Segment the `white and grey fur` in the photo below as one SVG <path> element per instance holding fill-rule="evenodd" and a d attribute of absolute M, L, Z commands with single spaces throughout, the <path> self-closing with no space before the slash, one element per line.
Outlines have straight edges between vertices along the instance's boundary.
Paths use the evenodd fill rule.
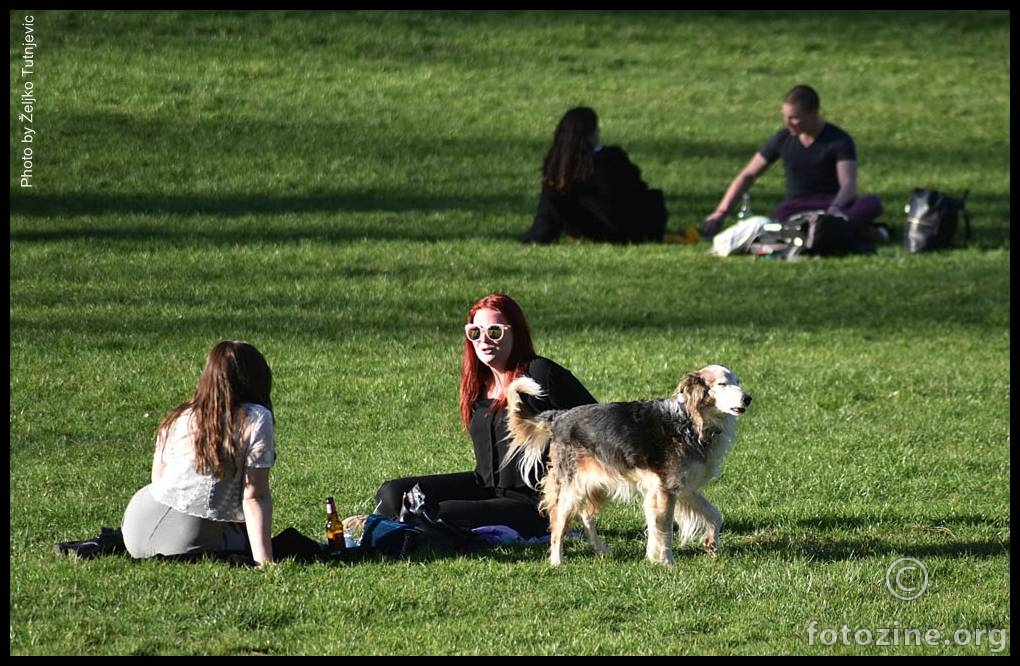
<path fill-rule="evenodd" d="M 673 564 L 672 541 L 674 519 L 678 524 L 681 541 L 691 540 L 703 532 L 702 542 L 709 555 L 716 555 L 723 515 L 702 495 L 701 489 L 720 474 L 720 468 L 734 440 L 737 416 L 744 413 L 751 400 L 732 371 L 716 364 L 686 375 L 670 398 L 584 405 L 569 409 L 531 413 L 521 395 L 541 396 L 542 387 L 528 377 L 518 378 L 506 388 L 511 444 L 502 465 L 507 465 L 515 457 L 525 479 L 531 479 L 543 464 L 548 450 L 548 473 L 539 484 L 543 496 L 540 506 L 550 516 L 550 563 L 555 566 L 562 561 L 562 539 L 573 517 L 581 517 L 589 543 L 600 553 L 610 552 L 596 533 L 595 518 L 605 501 L 641 495 L 648 529 L 647 558 L 654 562 Z"/>

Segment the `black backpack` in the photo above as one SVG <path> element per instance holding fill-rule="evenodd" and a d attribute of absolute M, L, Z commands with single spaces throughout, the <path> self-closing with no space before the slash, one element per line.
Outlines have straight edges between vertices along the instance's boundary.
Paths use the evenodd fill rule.
<path fill-rule="evenodd" d="M 764 224 L 762 231 L 750 246 L 749 253 L 758 256 L 778 256 L 790 260 L 798 259 L 801 255 L 830 256 L 839 256 L 858 251 L 853 232 L 845 219 L 828 215 L 823 209 L 794 214 L 782 221 Z"/>
<path fill-rule="evenodd" d="M 447 523 L 438 517 L 438 506 L 428 500 L 418 483 L 404 495 L 398 520 L 391 520 L 380 514 L 371 514 L 366 519 L 360 545 L 361 550 L 394 559 L 427 559 L 432 557 L 471 553 L 487 547 L 488 543 L 471 530 Z"/>
<path fill-rule="evenodd" d="M 947 248 L 959 245 L 955 240 L 959 224 L 959 220 L 962 216 L 965 224 L 963 245 L 969 240 L 971 235 L 970 220 L 964 205 L 970 190 L 965 192 L 961 198 L 950 197 L 937 190 L 916 188 L 912 191 L 905 207 L 906 219 L 903 237 L 904 246 L 910 253 Z"/>
<path fill-rule="evenodd" d="M 488 542 L 468 529 L 446 523 L 440 519 L 434 519 L 423 513 L 411 515 L 406 521 L 390 520 L 379 514 L 371 514 L 366 519 L 359 549 L 365 553 L 380 555 L 389 559 L 418 560 L 472 553 L 488 548 Z"/>

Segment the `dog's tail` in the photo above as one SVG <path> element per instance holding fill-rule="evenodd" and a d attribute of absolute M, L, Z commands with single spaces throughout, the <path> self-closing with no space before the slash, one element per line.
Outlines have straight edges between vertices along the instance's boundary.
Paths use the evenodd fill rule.
<path fill-rule="evenodd" d="M 531 488 L 537 487 L 532 479 L 538 477 L 538 472 L 543 463 L 543 456 L 546 448 L 552 437 L 552 432 L 548 421 L 534 418 L 538 416 L 521 397 L 522 394 L 537 397 L 543 396 L 542 387 L 531 378 L 523 376 L 514 380 L 505 390 L 507 401 L 507 423 L 510 441 L 507 453 L 500 465 L 501 469 L 509 464 L 514 457 L 519 456 L 518 467 L 525 482 Z"/>
<path fill-rule="evenodd" d="M 709 529 L 714 527 L 704 513 L 693 504 L 680 497 L 677 502 L 674 513 L 674 517 L 678 528 L 678 533 L 677 537 L 679 545 L 692 541 L 704 533 Z"/>

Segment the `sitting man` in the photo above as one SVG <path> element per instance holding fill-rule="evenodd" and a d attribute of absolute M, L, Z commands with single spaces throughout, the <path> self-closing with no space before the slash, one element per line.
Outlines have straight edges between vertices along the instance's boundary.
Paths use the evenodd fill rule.
<path fill-rule="evenodd" d="M 858 197 L 856 191 L 857 169 L 855 144 L 850 135 L 836 125 L 827 122 L 819 115 L 820 101 L 817 92 L 809 86 L 797 85 L 786 94 L 781 109 L 785 126 L 771 137 L 730 184 L 716 210 L 705 219 L 702 226 L 702 235 L 711 236 L 718 232 L 727 214 L 765 171 L 777 160 L 782 158 L 786 177 L 786 197 L 772 212 L 772 218 L 782 221 L 797 213 L 824 209 L 828 214 L 846 219 L 859 241 L 867 243 L 888 242 L 887 229 L 873 224 L 884 208 L 877 196 L 871 194 Z"/>

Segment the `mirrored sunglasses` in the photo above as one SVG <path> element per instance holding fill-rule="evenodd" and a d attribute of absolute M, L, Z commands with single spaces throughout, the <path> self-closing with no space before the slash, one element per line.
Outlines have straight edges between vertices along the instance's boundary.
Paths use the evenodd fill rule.
<path fill-rule="evenodd" d="M 465 333 L 468 340 L 475 342 L 481 339 L 483 332 L 488 339 L 495 342 L 502 339 L 506 330 L 510 329 L 511 325 L 499 324 L 489 324 L 485 325 L 477 324 L 465 324 Z"/>

